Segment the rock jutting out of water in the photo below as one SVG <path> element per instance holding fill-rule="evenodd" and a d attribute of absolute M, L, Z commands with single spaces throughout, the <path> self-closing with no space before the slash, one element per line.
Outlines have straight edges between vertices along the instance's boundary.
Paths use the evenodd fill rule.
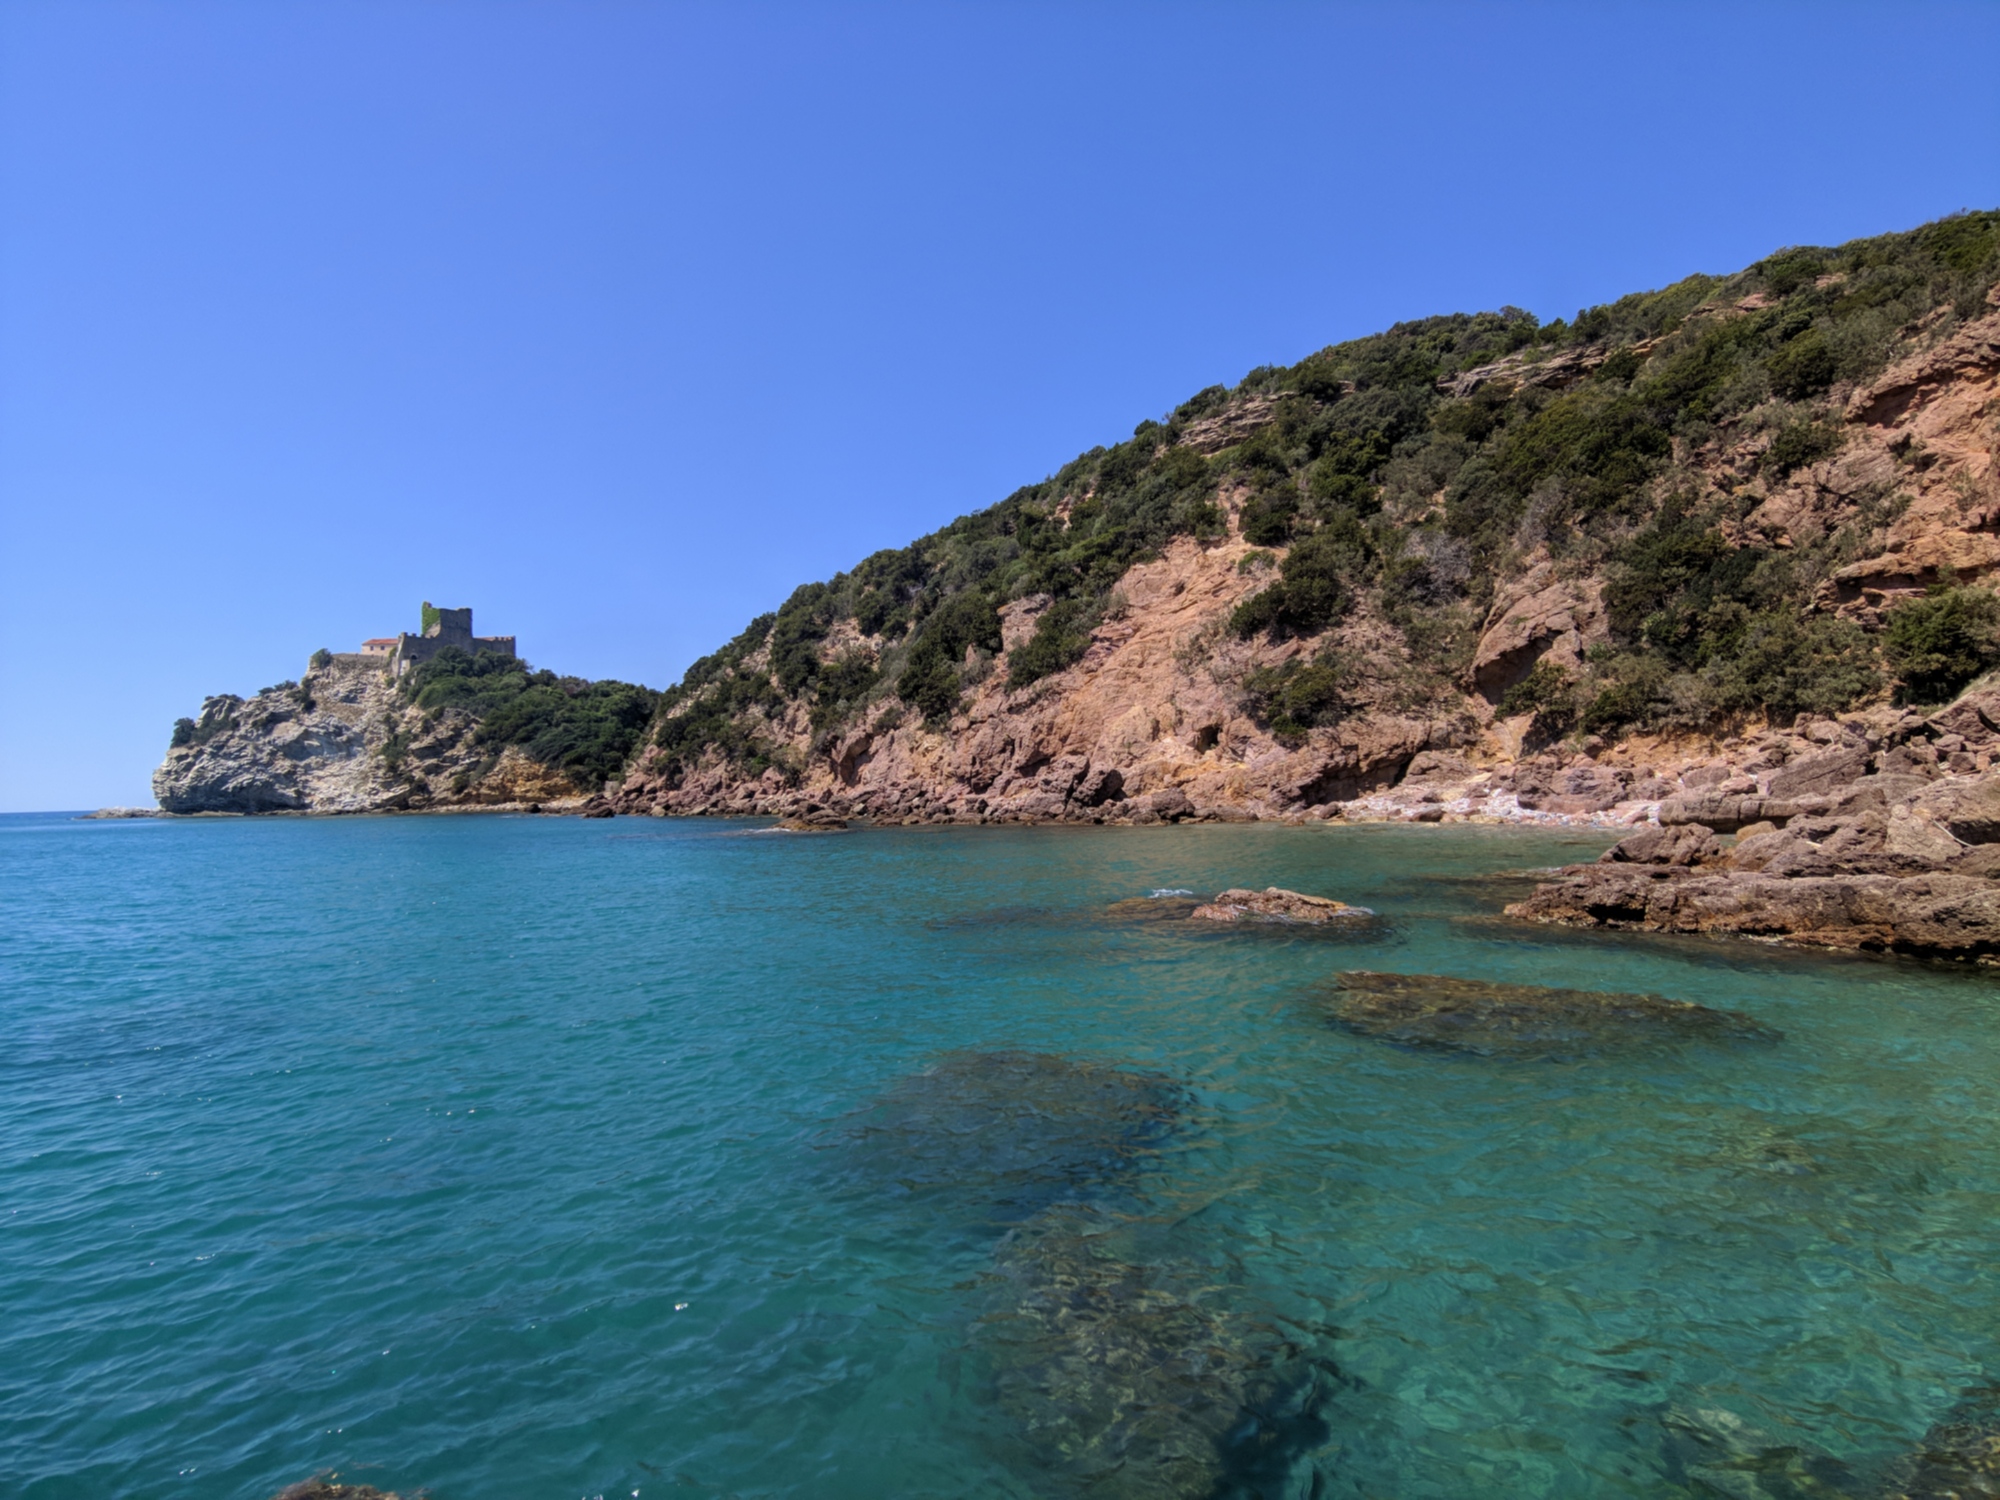
<path fill-rule="evenodd" d="M 1663 1040 L 1776 1041 L 1783 1035 L 1744 1015 L 1657 996 L 1541 987 L 1443 976 L 1350 971 L 1340 975 L 1328 1003 L 1333 1023 L 1350 1032 L 1414 1048 L 1495 1056 L 1559 1057 Z"/>
<path fill-rule="evenodd" d="M 1323 1440 L 1327 1429 L 1316 1413 L 1329 1367 L 1315 1364 L 1272 1328 L 1231 1309 L 1210 1270 L 1164 1244 L 1133 1243 L 1155 1226 L 1136 1226 L 1089 1205 L 1063 1203 L 1012 1230 L 996 1252 L 993 1284 L 998 1307 L 974 1325 L 973 1349 L 1031 1464 L 1063 1492 L 1115 1500 L 1193 1500 L 1245 1481 L 1273 1478 L 1300 1448 Z"/>
<path fill-rule="evenodd" d="M 1273 886 L 1261 891 L 1237 888 L 1222 891 L 1210 902 L 1197 906 L 1189 915 L 1191 919 L 1206 921 L 1314 925 L 1370 919 L 1375 915 L 1371 910 L 1331 899 L 1291 891 Z"/>
<path fill-rule="evenodd" d="M 1175 890 L 1113 902 L 1104 912 L 1106 918 L 1127 925 L 1151 925 L 1183 933 L 1208 935 L 1247 932 L 1348 941 L 1376 942 L 1394 936 L 1394 927 L 1368 908 L 1270 887 L 1263 891 L 1231 888 L 1206 901 Z"/>
<path fill-rule="evenodd" d="M 815 803 L 809 803 L 800 811 L 780 820 L 774 827 L 780 831 L 798 833 L 826 833 L 847 831 L 849 825 L 848 820 L 839 813 Z"/>
<path fill-rule="evenodd" d="M 367 1485 L 342 1484 L 327 1478 L 316 1477 L 286 1487 L 273 1496 L 270 1500 L 402 1500 L 395 1492 L 382 1491 Z"/>
<path fill-rule="evenodd" d="M 1190 1110 L 1187 1089 L 1164 1074 L 1026 1050 L 952 1052 L 926 1071 L 898 1082 L 860 1117 L 853 1134 L 863 1165 L 908 1192 L 938 1192 L 1018 1217 L 1060 1199 L 1125 1183 L 1155 1155 Z"/>

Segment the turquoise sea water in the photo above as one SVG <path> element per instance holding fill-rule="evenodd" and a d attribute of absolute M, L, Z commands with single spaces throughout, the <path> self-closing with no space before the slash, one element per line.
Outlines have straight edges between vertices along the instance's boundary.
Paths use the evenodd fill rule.
<path fill-rule="evenodd" d="M 0 1493 L 17 1497 L 259 1497 L 315 1471 L 456 1500 L 629 1496 L 1059 1496 L 1167 1492 L 1320 1496 L 1659 1496 L 1695 1493 L 1686 1429 L 1739 1423 L 1748 1449 L 1796 1448 L 1854 1478 L 1854 1492 L 2000 1368 L 2000 1006 L 1991 977 L 1729 944 L 1554 933 L 1491 921 L 1510 888 L 1475 876 L 1592 856 L 1603 839 L 1478 828 L 891 829 L 828 837 L 747 835 L 748 824 L 494 817 L 105 823 L 11 816 L 0 833 Z M 1663 994 L 1743 1011 L 1785 1034 L 1779 1043 L 1647 1042 L 1545 1061 L 1414 1052 L 1332 1028 L 1320 1000 L 1331 974 L 1356 967 Z M 1106 907 L 1156 890 L 1278 884 L 1369 904 L 1389 920 L 1357 942 L 1251 932 L 1202 936 Z M 1125 1470 L 1091 1444 L 1109 1419 L 1136 1434 Z M 1176 1443 L 1192 1456 L 1169 1474 L 1146 1465 Z"/>

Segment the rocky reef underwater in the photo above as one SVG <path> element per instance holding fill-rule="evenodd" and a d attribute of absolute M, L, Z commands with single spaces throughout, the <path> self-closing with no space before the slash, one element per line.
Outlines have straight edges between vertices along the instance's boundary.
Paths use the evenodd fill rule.
<path fill-rule="evenodd" d="M 1257 1303 L 1231 1265 L 1223 1239 L 1152 1189 L 1164 1151 L 1200 1126 L 1195 1098 L 1184 1084 L 1155 1071 L 1037 1051 L 956 1052 L 891 1087 L 847 1128 L 853 1162 L 888 1189 L 987 1235 L 984 1270 L 966 1290 L 958 1364 L 978 1392 L 979 1442 L 1039 1494 L 1174 1499 L 1259 1491 L 1330 1431 L 1321 1408 L 1339 1379 L 1328 1358 Z"/>
<path fill-rule="evenodd" d="M 1355 971 L 1339 974 L 1327 1000 L 1329 1018 L 1342 1030 L 1418 1050 L 1508 1057 L 1569 1058 L 1637 1047 L 1688 1042 L 1777 1042 L 1783 1035 L 1741 1014 L 1654 995 L 1610 993 L 1441 976 Z"/>

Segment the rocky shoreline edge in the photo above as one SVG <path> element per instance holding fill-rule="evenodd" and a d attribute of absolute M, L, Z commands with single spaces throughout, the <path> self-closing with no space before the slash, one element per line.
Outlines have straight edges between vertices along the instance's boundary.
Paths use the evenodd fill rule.
<path fill-rule="evenodd" d="M 1080 767 L 1072 794 L 1050 809 L 988 808 L 975 799 L 903 810 L 814 797 L 777 787 L 717 804 L 667 794 L 641 774 L 586 798 L 425 808 L 424 813 L 777 817 L 777 832 L 832 833 L 856 821 L 869 826 L 1044 824 L 1132 826 L 1203 823 L 1509 825 L 1628 831 L 1598 862 L 1565 867 L 1504 913 L 1525 922 L 1666 933 L 1724 935 L 1831 948 L 2000 965 L 2000 685 L 1986 685 L 1932 715 L 1895 709 L 1795 726 L 1735 743 L 1732 754 L 1668 767 L 1614 764 L 1614 756 L 1563 746 L 1501 766 L 1481 767 L 1444 750 L 1418 753 L 1393 788 L 1348 800 L 1287 809 L 1199 804 L 1177 787 L 1126 798 L 1116 771 L 1094 778 Z M 245 816 L 122 808 L 85 815 L 97 818 Z"/>

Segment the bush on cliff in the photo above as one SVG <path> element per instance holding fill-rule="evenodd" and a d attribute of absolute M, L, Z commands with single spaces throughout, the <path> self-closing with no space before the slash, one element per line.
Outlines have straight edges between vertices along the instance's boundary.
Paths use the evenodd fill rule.
<path fill-rule="evenodd" d="M 1292 548 L 1280 566 L 1280 581 L 1241 602 L 1231 616 L 1231 626 L 1240 637 L 1266 632 L 1277 635 L 1312 635 L 1324 630 L 1344 615 L 1353 601 L 1355 586 L 1367 578 L 1376 555 L 1375 543 L 1351 511 L 1339 511 Z"/>
<path fill-rule="evenodd" d="M 1946 702 L 2000 659 L 2000 600 L 1987 590 L 1941 582 L 1920 599 L 1909 601 L 1889 611 L 1883 638 L 1884 652 L 1899 681 L 1901 698 L 1920 704 Z"/>
<path fill-rule="evenodd" d="M 1310 729 L 1337 721 L 1349 706 L 1347 694 L 1353 676 L 1350 670 L 1331 650 L 1323 648 L 1312 660 L 1294 659 L 1277 666 L 1257 669 L 1246 675 L 1243 683 L 1246 711 L 1282 741 L 1293 742 L 1303 739 Z"/>
<path fill-rule="evenodd" d="M 960 665 L 970 647 L 997 652 L 1002 645 L 999 617 L 990 598 L 978 591 L 968 591 L 951 599 L 922 624 L 897 686 L 898 696 L 924 714 L 926 722 L 938 728 L 947 722 L 960 705 L 962 688 Z"/>
<path fill-rule="evenodd" d="M 405 675 L 400 686 L 405 700 L 426 711 L 455 706 L 480 719 L 475 742 L 496 747 L 515 745 L 534 760 L 561 770 L 586 789 L 595 790 L 620 771 L 644 737 L 661 696 L 648 688 L 610 680 L 592 682 L 533 669 L 517 659 L 483 651 L 474 656 L 449 646 Z"/>
<path fill-rule="evenodd" d="M 1081 659 L 1090 647 L 1092 621 L 1088 610 L 1079 600 L 1063 600 L 1051 604 L 1039 618 L 1032 636 L 1009 654 L 1008 688 L 1018 689 L 1067 668 Z"/>

